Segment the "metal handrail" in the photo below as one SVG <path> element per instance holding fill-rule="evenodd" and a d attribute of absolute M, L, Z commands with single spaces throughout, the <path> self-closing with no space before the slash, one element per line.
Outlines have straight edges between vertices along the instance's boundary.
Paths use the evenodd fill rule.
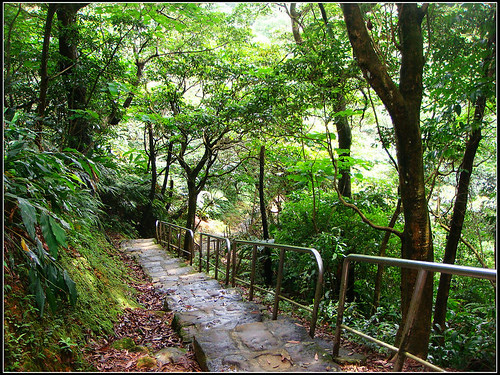
<path fill-rule="evenodd" d="M 171 247 L 177 250 L 179 257 L 183 253 L 189 255 L 190 265 L 192 265 L 194 254 L 194 234 L 192 230 L 184 227 L 162 221 L 158 220 L 156 222 L 156 237 L 157 241 L 161 244 L 163 243 L 167 245 L 167 251 L 171 251 Z M 182 248 L 181 246 L 182 230 L 189 239 Z M 173 244 L 171 240 L 173 231 L 177 231 L 177 245 Z M 167 240 L 164 239 L 165 235 L 165 231 L 164 227 L 167 227 Z"/>
<path fill-rule="evenodd" d="M 275 248 L 280 249 L 280 256 L 276 286 L 272 320 L 277 320 L 279 300 L 283 299 L 298 305 L 299 304 L 280 295 L 283 273 L 284 255 L 286 250 L 304 253 L 309 253 L 313 255 L 316 261 L 318 268 L 318 275 L 316 285 L 315 294 L 310 327 L 310 336 L 314 337 L 315 330 L 317 319 L 324 272 L 322 257 L 316 249 L 278 244 L 268 242 L 256 241 L 234 240 L 232 243 L 232 263 L 233 267 L 232 280 L 232 286 L 235 287 L 236 273 L 236 250 L 238 244 L 253 245 L 252 256 L 252 261 L 250 281 L 250 292 L 249 299 L 252 300 L 254 288 L 261 289 L 254 285 L 255 277 L 255 271 L 257 247 L 266 248 Z"/>
<path fill-rule="evenodd" d="M 444 371 L 444 370 L 406 351 L 408 345 L 410 332 L 415 320 L 419 303 L 424 287 L 426 277 L 429 272 L 438 272 L 463 276 L 487 279 L 496 281 L 496 270 L 473 267 L 413 260 L 394 258 L 354 254 L 350 254 L 344 259 L 342 271 L 339 301 L 333 347 L 333 357 L 339 356 L 341 328 L 346 329 L 378 344 L 389 348 L 397 352 L 394 367 L 394 371 L 401 371 L 406 357 L 413 359 L 436 371 Z M 392 346 L 353 329 L 342 324 L 343 318 L 346 289 L 349 266 L 352 261 L 363 262 L 393 266 L 418 270 L 417 278 L 403 328 L 401 342 L 399 348 Z"/>
<path fill-rule="evenodd" d="M 229 284 L 230 265 L 231 259 L 231 246 L 230 241 L 228 238 L 212 234 L 205 233 L 203 232 L 199 232 L 200 237 L 199 256 L 199 272 L 203 271 L 202 270 L 203 254 L 203 237 L 206 237 L 207 252 L 206 253 L 207 257 L 206 262 L 206 272 L 209 273 L 210 259 L 210 247 L 211 239 L 214 239 L 216 244 L 215 251 L 215 263 L 214 267 L 215 273 L 215 279 L 217 280 L 219 268 L 219 260 L 220 244 L 221 242 L 225 243 L 227 252 L 226 259 L 225 285 Z"/>

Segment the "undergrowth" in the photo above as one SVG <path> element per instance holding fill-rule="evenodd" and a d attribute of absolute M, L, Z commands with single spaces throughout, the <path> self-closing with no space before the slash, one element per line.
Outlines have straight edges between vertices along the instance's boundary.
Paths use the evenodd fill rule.
<path fill-rule="evenodd" d="M 60 261 L 76 284 L 78 299 L 74 306 L 64 303 L 54 313 L 49 308 L 42 319 L 33 296 L 29 292 L 26 280 L 27 265 L 20 260 L 12 264 L 4 259 L 4 371 L 89 371 L 93 369 L 83 360 L 82 349 L 87 342 L 112 333 L 114 323 L 126 307 L 138 307 L 134 294 L 134 290 L 125 284 L 132 279 L 119 257 L 118 250 L 108 243 L 102 233 L 82 230 L 74 241 L 70 239 L 67 253 L 62 251 Z"/>

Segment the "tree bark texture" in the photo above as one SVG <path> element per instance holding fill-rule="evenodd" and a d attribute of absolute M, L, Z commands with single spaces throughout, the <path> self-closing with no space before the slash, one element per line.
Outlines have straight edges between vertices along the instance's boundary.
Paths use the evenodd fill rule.
<path fill-rule="evenodd" d="M 292 29 L 292 33 L 296 43 L 300 45 L 303 44 L 303 40 L 300 34 L 299 25 L 298 21 L 301 15 L 296 9 L 296 3 L 291 3 L 290 8 L 290 14 Z"/>
<path fill-rule="evenodd" d="M 91 130 L 89 122 L 80 116 L 75 116 L 74 110 L 84 110 L 86 106 L 86 88 L 81 77 L 79 77 L 76 69 L 78 57 L 78 52 L 77 48 L 79 37 L 76 25 L 76 17 L 78 10 L 87 5 L 83 3 L 60 3 L 56 11 L 60 23 L 59 44 L 59 52 L 61 56 L 59 67 L 64 78 L 68 104 L 68 116 L 66 134 L 66 140 L 67 146 L 75 149 L 83 153 L 87 152 L 92 143 Z"/>
<path fill-rule="evenodd" d="M 339 148 L 346 151 L 339 153 L 339 158 L 341 161 L 343 157 L 349 157 L 352 141 L 351 129 L 347 117 L 341 116 L 336 121 L 336 126 L 339 144 Z M 342 196 L 352 198 L 350 167 L 345 168 L 338 168 L 341 175 L 338 184 L 339 191 Z M 336 107 L 337 112 L 346 110 L 345 99 L 341 93 L 336 96 L 338 97 Z"/>
<path fill-rule="evenodd" d="M 392 80 L 387 72 L 386 66 L 382 63 L 374 49 L 358 5 L 345 3 L 342 7 L 349 37 L 356 59 L 366 79 L 379 96 L 390 114 L 395 132 L 401 196 L 405 222 L 402 244 L 402 257 L 406 259 L 433 261 L 433 247 L 430 222 L 425 191 L 423 161 L 423 150 L 419 123 L 420 109 L 423 90 L 422 77 L 424 60 L 423 55 L 423 39 L 421 29 L 421 22 L 425 14 L 424 8 L 420 8 L 416 3 L 406 3 L 398 5 L 401 43 L 401 66 L 399 88 Z M 427 357 L 432 311 L 432 274 L 426 280 L 424 291 L 417 315 L 419 319 L 415 322 L 407 351 L 423 358 Z M 417 271 L 401 269 L 402 318 L 404 322 L 406 317 L 416 278 Z M 403 323 L 396 338 L 396 345 L 399 344 Z"/>

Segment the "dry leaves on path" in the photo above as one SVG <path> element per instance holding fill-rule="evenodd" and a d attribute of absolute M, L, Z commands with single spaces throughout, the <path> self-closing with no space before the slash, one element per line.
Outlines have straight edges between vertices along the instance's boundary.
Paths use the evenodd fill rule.
<path fill-rule="evenodd" d="M 163 297 L 148 280 L 147 276 L 134 260 L 122 253 L 122 259 L 131 272 L 138 281 L 129 284 L 137 290 L 137 301 L 145 308 L 126 309 L 114 327 L 114 336 L 101 338 L 99 342 L 93 342 L 87 346 L 86 358 L 99 372 L 201 372 L 192 350 L 186 350 L 186 354 L 178 358 L 173 362 L 163 363 L 155 359 L 154 354 L 164 348 L 169 347 L 184 348 L 182 341 L 170 325 L 174 315 L 170 312 L 162 311 Z M 125 349 L 113 347 L 113 343 L 123 338 L 129 338 L 133 340 L 132 346 Z"/>

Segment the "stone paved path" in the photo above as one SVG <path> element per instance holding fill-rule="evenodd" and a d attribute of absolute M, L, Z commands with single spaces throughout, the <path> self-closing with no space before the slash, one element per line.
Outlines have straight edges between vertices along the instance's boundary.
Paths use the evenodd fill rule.
<path fill-rule="evenodd" d="M 338 365 L 334 363 L 329 352 L 332 347 L 318 339 L 311 339 L 305 328 L 296 321 L 287 317 L 281 317 L 274 321 L 269 319 L 263 306 L 244 300 L 235 288 L 225 288 L 217 281 L 187 265 L 186 261 L 169 254 L 151 239 L 140 239 L 122 242 L 122 249 L 136 257 L 157 288 L 165 293 L 164 308 L 174 312 L 173 324 L 185 343 L 192 343 L 198 362 L 203 370 L 209 372 L 237 371 L 260 372 L 274 372 L 278 371 L 295 372 L 316 372 L 339 371 Z"/>

